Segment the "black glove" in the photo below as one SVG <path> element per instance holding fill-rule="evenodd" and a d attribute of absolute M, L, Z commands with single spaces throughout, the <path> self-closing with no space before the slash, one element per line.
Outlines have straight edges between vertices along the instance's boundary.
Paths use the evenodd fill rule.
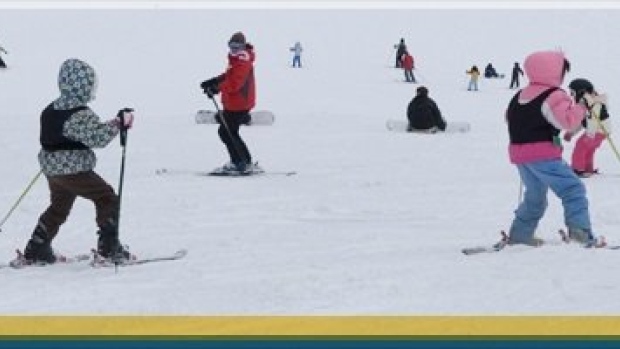
<path fill-rule="evenodd" d="M 216 85 L 212 85 L 214 86 L 209 86 L 204 89 L 204 93 L 208 95 L 209 98 L 213 98 L 213 96 L 217 95 L 220 91 L 219 92 L 219 87 Z"/>
<path fill-rule="evenodd" d="M 210 95 L 209 91 L 213 94 L 217 94 L 219 91 L 218 85 L 219 85 L 220 80 L 219 76 L 203 81 L 200 85 L 200 86 L 203 90 L 205 94 Z"/>
<path fill-rule="evenodd" d="M 217 78 L 213 78 L 203 81 L 200 85 L 200 87 L 204 90 L 209 87 L 217 83 L 218 82 L 214 80 Z"/>

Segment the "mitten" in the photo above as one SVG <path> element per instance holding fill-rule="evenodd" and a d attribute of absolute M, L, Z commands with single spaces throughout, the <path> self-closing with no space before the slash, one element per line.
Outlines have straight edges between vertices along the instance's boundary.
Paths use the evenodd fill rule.
<path fill-rule="evenodd" d="M 115 119 L 116 124 L 122 129 L 129 129 L 133 126 L 134 117 L 133 113 L 134 109 L 130 108 L 124 108 L 120 110 L 119 110 Z"/>

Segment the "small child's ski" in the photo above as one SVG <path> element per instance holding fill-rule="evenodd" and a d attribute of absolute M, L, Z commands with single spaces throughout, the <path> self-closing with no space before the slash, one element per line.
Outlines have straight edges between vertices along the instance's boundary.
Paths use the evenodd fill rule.
<path fill-rule="evenodd" d="M 159 255 L 151 257 L 137 257 L 132 255 L 131 259 L 121 261 L 117 263 L 112 260 L 102 257 L 93 249 L 93 258 L 90 264 L 93 267 L 111 267 L 120 266 L 122 267 L 139 265 L 156 262 L 178 260 L 183 258 L 187 255 L 188 251 L 185 249 L 181 249 L 172 254 L 166 255 Z"/>
<path fill-rule="evenodd" d="M 51 264 L 33 263 L 30 262 L 25 259 L 22 252 L 17 249 L 17 257 L 8 263 L 0 264 L 0 269 L 8 268 L 21 269 L 32 267 L 51 267 L 61 265 L 67 265 L 87 262 L 92 267 L 132 266 L 155 262 L 177 260 L 185 257 L 188 251 L 185 249 L 181 249 L 172 254 L 157 255 L 152 257 L 140 258 L 132 254 L 131 259 L 116 263 L 112 260 L 101 257 L 96 250 L 92 250 L 90 254 L 79 254 L 71 256 L 58 255 L 56 262 Z"/>
<path fill-rule="evenodd" d="M 489 253 L 498 252 L 502 250 L 506 245 L 505 243 L 500 242 L 490 246 L 480 246 L 464 248 L 460 251 L 466 255 L 470 255 L 484 253 Z"/>
<path fill-rule="evenodd" d="M 82 262 L 86 262 L 90 260 L 92 256 L 89 254 L 79 254 L 71 256 L 57 255 L 56 258 L 57 258 L 56 262 L 52 264 L 38 263 L 33 263 L 26 260 L 23 254 L 20 250 L 16 250 L 17 257 L 9 262 L 4 264 L 0 264 L 0 269 L 6 268 L 21 269 L 31 267 L 44 267 L 58 265 L 65 265 L 78 263 Z"/>
<path fill-rule="evenodd" d="M 464 248 L 460 251 L 466 255 L 471 255 L 483 253 L 492 253 L 502 251 L 508 244 L 508 235 L 502 230 L 502 240 L 495 244 L 488 246 L 480 246 Z M 578 245 L 584 248 L 603 249 L 616 250 L 620 250 L 620 245 L 609 245 L 603 236 L 601 236 L 591 243 L 583 244 Z M 566 245 L 572 242 L 564 230 L 560 229 L 558 232 L 561 238 L 562 239 L 559 241 L 554 240 L 550 241 L 539 239 L 539 245 L 531 245 L 531 247 L 535 248 L 552 245 Z M 527 245 L 514 245 L 517 246 L 529 246 Z"/>
<path fill-rule="evenodd" d="M 461 252 L 466 255 L 471 255 L 483 253 L 491 253 L 498 252 L 502 250 L 507 246 L 508 242 L 508 237 L 506 233 L 502 230 L 502 239 L 498 242 L 492 245 L 488 246 L 480 246 L 465 248 L 462 249 Z"/>
<path fill-rule="evenodd" d="M 606 249 L 615 250 L 620 249 L 620 245 L 609 245 L 606 240 L 604 236 L 599 236 L 593 241 L 589 243 L 579 243 L 580 246 L 586 248 Z M 571 241 L 568 234 L 565 230 L 561 229 L 558 232 L 561 237 L 562 241 L 567 244 L 572 242 Z"/>

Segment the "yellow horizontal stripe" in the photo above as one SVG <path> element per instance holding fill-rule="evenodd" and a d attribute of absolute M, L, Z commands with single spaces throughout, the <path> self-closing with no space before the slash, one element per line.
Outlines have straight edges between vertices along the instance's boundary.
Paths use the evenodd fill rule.
<path fill-rule="evenodd" d="M 273 316 L 266 317 L 259 316 L 0 316 L 0 336 L 70 336 L 74 335 L 97 336 L 235 336 L 243 335 L 254 336 L 348 336 L 505 336 L 620 336 L 620 317 L 616 316 L 485 316 Z"/>

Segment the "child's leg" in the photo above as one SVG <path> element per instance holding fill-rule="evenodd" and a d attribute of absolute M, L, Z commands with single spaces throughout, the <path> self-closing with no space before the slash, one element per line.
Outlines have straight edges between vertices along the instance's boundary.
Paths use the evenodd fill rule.
<path fill-rule="evenodd" d="M 52 240 L 57 234 L 60 227 L 66 220 L 72 208 L 76 198 L 76 194 L 66 187 L 71 184 L 70 183 L 71 176 L 54 176 L 50 177 L 46 177 L 47 179 L 50 191 L 50 205 L 40 217 L 39 221 L 45 226 L 49 240 Z"/>
<path fill-rule="evenodd" d="M 601 145 L 605 138 L 604 134 L 600 133 L 596 133 L 594 137 L 588 140 L 588 151 L 586 157 L 586 172 L 594 172 L 595 169 L 594 164 L 594 156 L 596 151 Z"/>
<path fill-rule="evenodd" d="M 515 212 L 515 217 L 510 228 L 509 233 L 511 242 L 520 243 L 527 243 L 531 242 L 539 222 L 543 216 L 548 205 L 547 196 L 548 186 L 537 177 L 530 164 L 525 164 L 521 165 L 516 165 L 525 189 L 523 200 Z"/>
<path fill-rule="evenodd" d="M 564 217 L 566 226 L 570 228 L 591 231 L 591 225 L 585 187 L 583 183 L 563 160 L 559 159 L 558 160 L 544 161 L 538 162 L 533 165 L 536 175 L 539 179 L 551 188 L 551 189 L 562 202 L 564 209 Z"/>
<path fill-rule="evenodd" d="M 571 166 L 574 170 L 579 171 L 586 171 L 587 142 L 585 133 L 580 136 L 575 144 L 572 155 L 571 162 Z"/>

